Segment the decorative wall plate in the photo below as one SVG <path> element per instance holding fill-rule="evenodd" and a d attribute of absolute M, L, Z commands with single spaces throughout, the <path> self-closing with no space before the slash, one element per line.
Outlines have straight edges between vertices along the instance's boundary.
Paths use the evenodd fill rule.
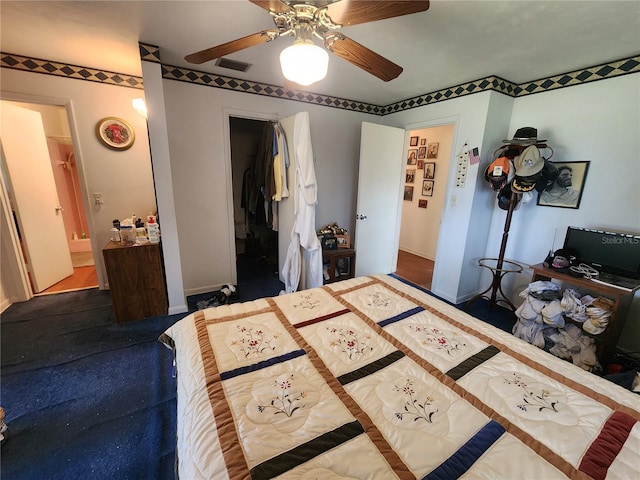
<path fill-rule="evenodd" d="M 101 142 L 106 146 L 115 150 L 125 150 L 129 148 L 133 145 L 135 138 L 135 134 L 133 128 L 125 121 L 116 117 L 106 117 L 99 121 L 96 126 L 96 133 Z"/>

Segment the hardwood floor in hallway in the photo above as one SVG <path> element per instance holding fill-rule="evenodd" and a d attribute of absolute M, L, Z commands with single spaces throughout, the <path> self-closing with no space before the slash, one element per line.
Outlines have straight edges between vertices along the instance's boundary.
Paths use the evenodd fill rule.
<path fill-rule="evenodd" d="M 93 288 L 98 288 L 98 282 L 95 264 L 90 266 L 74 267 L 74 273 L 59 282 L 44 290 L 36 295 L 44 295 Z"/>
<path fill-rule="evenodd" d="M 402 278 L 422 287 L 430 291 L 433 275 L 434 261 L 433 261 L 405 251 L 399 250 L 398 255 L 397 268 L 395 274 Z"/>

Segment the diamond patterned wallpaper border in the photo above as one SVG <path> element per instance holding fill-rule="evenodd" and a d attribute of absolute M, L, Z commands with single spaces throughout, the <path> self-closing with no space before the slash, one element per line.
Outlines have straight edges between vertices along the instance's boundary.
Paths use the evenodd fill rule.
<path fill-rule="evenodd" d="M 32 72 L 37 73 L 108 84 L 139 89 L 143 89 L 143 81 L 142 77 L 133 76 L 125 74 L 56 62 L 44 59 L 32 58 L 10 53 L 0 52 L 0 67 Z"/>
<path fill-rule="evenodd" d="M 286 91 L 283 87 L 213 74 L 175 66 L 161 64 L 163 78 L 206 86 L 301 102 L 383 116 L 390 114 L 484 91 L 492 90 L 515 98 L 634 73 L 640 73 L 640 55 L 519 84 L 514 83 L 496 76 L 491 76 L 455 86 L 442 89 L 382 106 L 305 91 Z M 143 89 L 143 79 L 140 77 L 13 54 L 0 51 L 0 67 L 121 86 L 130 88 Z M 161 63 L 159 46 L 139 43 L 141 60 Z"/>

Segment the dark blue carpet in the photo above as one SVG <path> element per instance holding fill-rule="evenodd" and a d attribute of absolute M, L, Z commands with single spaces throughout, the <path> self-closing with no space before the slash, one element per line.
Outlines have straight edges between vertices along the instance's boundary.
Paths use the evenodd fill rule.
<path fill-rule="evenodd" d="M 6 409 L 7 438 L 2 447 L 0 477 L 10 479 L 169 479 L 174 477 L 175 407 L 175 382 L 172 376 L 172 353 L 158 342 L 158 335 L 184 315 L 166 316 L 123 324 L 115 324 L 108 292 L 95 289 L 33 298 L 28 302 L 14 304 L 3 313 L 1 319 L 1 373 L 2 393 L 0 404 Z"/>

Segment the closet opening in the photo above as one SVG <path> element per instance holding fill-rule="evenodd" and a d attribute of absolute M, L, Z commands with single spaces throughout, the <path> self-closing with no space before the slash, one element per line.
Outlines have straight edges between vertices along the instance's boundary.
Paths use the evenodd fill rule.
<path fill-rule="evenodd" d="M 251 296 L 263 295 L 268 296 L 276 295 L 285 287 L 279 279 L 278 264 L 278 239 L 277 222 L 277 214 L 274 222 L 274 213 L 265 199 L 264 174 L 266 166 L 263 153 L 268 142 L 273 142 L 273 137 L 268 135 L 269 121 L 235 117 L 229 117 L 233 195 L 233 205 L 238 289 L 244 291 L 251 290 Z"/>

